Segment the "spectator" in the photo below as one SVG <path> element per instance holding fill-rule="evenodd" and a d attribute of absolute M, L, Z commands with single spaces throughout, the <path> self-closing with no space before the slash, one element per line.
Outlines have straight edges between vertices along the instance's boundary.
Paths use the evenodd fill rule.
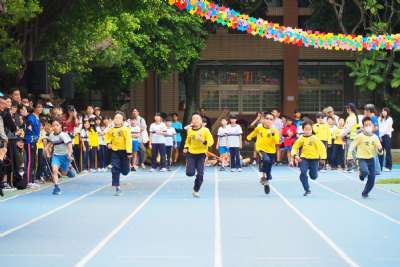
<path fill-rule="evenodd" d="M 379 133 L 382 146 L 384 150 L 384 155 L 379 156 L 380 160 L 380 164 L 382 168 L 384 166 L 383 170 L 389 172 L 392 170 L 392 164 L 391 145 L 391 141 L 393 129 L 393 120 L 391 116 L 390 115 L 390 109 L 386 107 L 385 106 L 382 110 L 379 120 Z"/>
<path fill-rule="evenodd" d="M 4 166 L 4 160 L 6 156 L 8 139 L 4 128 L 3 119 L 0 115 L 0 188 L 2 189 L 4 186 L 4 177 L 5 173 Z M 5 111 L 7 103 L 4 97 L 0 97 L 0 113 L 2 113 Z M 2 195 L 2 191 L 1 189 L 1 193 Z"/>
<path fill-rule="evenodd" d="M 147 130 L 147 126 L 146 122 L 144 118 L 140 116 L 139 110 L 135 107 L 132 111 L 131 118 L 137 120 L 137 123 L 141 130 L 141 136 L 139 140 L 140 144 L 139 145 L 139 154 L 140 164 L 143 169 L 145 169 L 145 166 L 144 161 L 145 163 L 147 157 L 145 144 L 146 145 L 149 141 L 149 136 Z"/>
<path fill-rule="evenodd" d="M 20 90 L 17 88 L 13 88 L 10 92 L 10 94 L 11 100 L 19 105 L 22 104 L 22 100 Z"/>
<path fill-rule="evenodd" d="M 36 144 L 40 136 L 41 123 L 39 117 L 43 110 L 43 106 L 41 102 L 36 102 L 33 107 L 33 112 L 27 117 L 25 127 L 25 150 L 26 154 L 25 171 L 25 178 L 27 182 L 29 187 L 35 187 L 39 186 L 35 183 L 36 153 L 37 151 Z"/>

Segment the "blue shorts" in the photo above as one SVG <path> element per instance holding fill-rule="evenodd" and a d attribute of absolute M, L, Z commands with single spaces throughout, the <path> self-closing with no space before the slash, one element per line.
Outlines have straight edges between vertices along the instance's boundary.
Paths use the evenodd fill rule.
<path fill-rule="evenodd" d="M 292 151 L 292 146 L 286 146 L 282 149 L 285 151 L 290 151 L 288 152 Z"/>
<path fill-rule="evenodd" d="M 69 170 L 70 160 L 69 160 L 67 155 L 53 155 L 51 164 L 54 168 L 55 167 L 59 168 L 61 172 L 66 172 Z"/>
<path fill-rule="evenodd" d="M 178 149 L 181 147 L 181 141 L 178 141 L 174 142 L 174 147 Z"/>
<path fill-rule="evenodd" d="M 137 140 L 133 140 L 132 143 L 132 151 L 134 152 L 138 152 L 139 150 L 139 141 Z"/>
<path fill-rule="evenodd" d="M 219 147 L 219 153 L 220 155 L 225 154 L 229 152 L 228 148 L 225 146 L 221 146 L 223 147 Z"/>

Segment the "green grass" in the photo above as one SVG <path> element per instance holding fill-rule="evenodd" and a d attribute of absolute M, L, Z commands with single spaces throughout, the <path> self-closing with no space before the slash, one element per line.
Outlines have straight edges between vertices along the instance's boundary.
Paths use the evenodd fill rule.
<path fill-rule="evenodd" d="M 400 184 L 400 178 L 393 178 L 389 179 L 384 179 L 377 181 L 377 184 Z"/>

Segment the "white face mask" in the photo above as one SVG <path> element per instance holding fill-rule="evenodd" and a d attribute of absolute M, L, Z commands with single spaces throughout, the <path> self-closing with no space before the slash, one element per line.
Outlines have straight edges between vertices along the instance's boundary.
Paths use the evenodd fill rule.
<path fill-rule="evenodd" d="M 365 129 L 366 133 L 371 134 L 373 133 L 373 127 L 372 126 L 369 126 L 365 127 Z"/>

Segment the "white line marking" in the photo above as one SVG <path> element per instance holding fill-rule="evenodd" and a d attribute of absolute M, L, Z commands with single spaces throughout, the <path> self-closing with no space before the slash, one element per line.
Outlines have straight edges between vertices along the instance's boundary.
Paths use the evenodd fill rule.
<path fill-rule="evenodd" d="M 86 265 L 100 250 L 104 248 L 111 239 L 116 235 L 135 217 L 150 201 L 164 186 L 171 181 L 177 172 L 181 168 L 179 167 L 159 186 L 136 208 L 132 212 L 115 228 L 102 240 L 86 255 L 76 264 L 73 266 L 78 267 L 82 267 Z"/>
<path fill-rule="evenodd" d="M 6 231 L 2 233 L 0 233 L 0 238 L 3 238 L 8 235 L 19 230 L 39 221 L 57 212 L 74 204 L 98 192 L 104 189 L 105 188 L 110 186 L 110 183 L 107 184 L 97 189 L 83 195 L 65 204 L 47 212 L 24 223 L 17 226 Z"/>
<path fill-rule="evenodd" d="M 53 186 L 52 184 L 48 184 L 50 185 L 45 185 L 36 190 L 35 189 L 27 190 L 27 191 L 20 194 L 15 195 L 11 197 L 6 197 L 5 199 L 1 199 L 0 202 L 6 202 L 10 200 L 36 192 L 39 192 L 45 189 L 47 189 Z M 61 182 L 59 183 L 62 184 L 63 184 L 71 182 L 89 175 L 90 174 L 82 174 L 84 175 L 79 175 L 73 178 L 66 178 L 69 179 Z"/>
<path fill-rule="evenodd" d="M 330 192 L 335 194 L 345 199 L 350 201 L 355 204 L 369 211 L 386 219 L 396 224 L 400 224 L 400 221 L 380 211 L 366 205 L 348 196 L 337 191 L 332 188 L 320 183 L 320 182 L 313 180 L 310 179 L 311 182 Z M 295 170 L 292 171 L 296 172 Z"/>
<path fill-rule="evenodd" d="M 331 188 L 316 181 L 311 181 L 314 183 L 328 191 L 333 193 L 352 202 L 357 205 L 368 210 L 373 213 L 382 217 L 396 224 L 400 224 L 400 221 L 382 212 L 368 206 L 358 201 Z"/>
<path fill-rule="evenodd" d="M 301 261 L 317 260 L 321 260 L 321 258 L 317 257 L 257 257 L 254 259 L 259 260 L 263 260 L 286 261 L 296 261 L 303 260 Z"/>
<path fill-rule="evenodd" d="M 215 222 L 214 220 L 215 228 L 214 249 L 214 267 L 222 267 L 223 265 L 222 248 L 221 227 L 221 216 L 220 209 L 219 188 L 219 174 L 217 169 L 215 167 L 214 174 L 215 181 L 214 198 L 214 216 Z"/>
<path fill-rule="evenodd" d="M 400 193 L 389 190 L 382 187 L 381 186 L 383 185 L 377 184 L 376 184 L 375 188 L 377 188 L 377 189 L 391 194 L 392 195 L 396 195 L 394 196 L 400 197 Z M 364 185 L 364 182 L 360 181 L 357 177 L 354 177 L 348 174 L 343 172 L 342 174 L 346 177 L 346 179 L 354 182 L 357 183 Z"/>
<path fill-rule="evenodd" d="M 271 186 L 271 188 L 275 194 L 277 194 L 280 199 L 291 209 L 307 224 L 310 228 L 320 236 L 322 240 L 323 240 L 335 251 L 337 255 L 345 261 L 349 266 L 354 267 L 360 267 L 357 263 L 352 260 L 339 246 L 320 229 L 307 217 L 299 210 L 283 195 L 273 186 Z"/>

